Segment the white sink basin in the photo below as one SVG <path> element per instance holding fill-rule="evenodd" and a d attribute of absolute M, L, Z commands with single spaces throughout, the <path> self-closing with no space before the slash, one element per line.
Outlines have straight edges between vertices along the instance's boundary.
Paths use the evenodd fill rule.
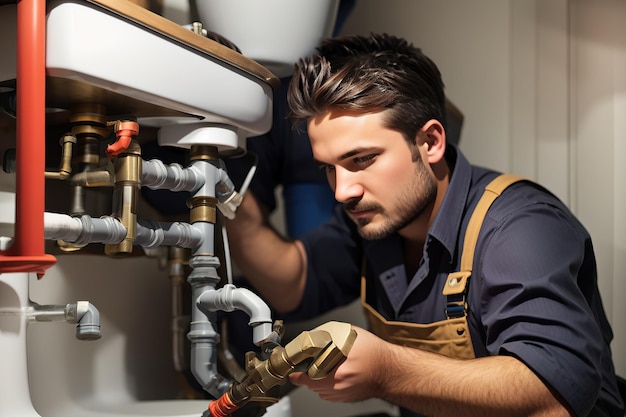
<path fill-rule="evenodd" d="M 48 1 L 46 58 L 47 84 L 46 106 L 64 109 L 85 102 L 104 104 L 113 114 L 132 114 L 152 126 L 160 126 L 201 121 L 210 124 L 222 124 L 235 127 L 239 136 L 251 136 L 265 133 L 270 129 L 273 88 L 278 80 L 271 72 L 259 64 L 225 47 L 131 3 L 111 0 L 87 1 Z M 15 78 L 16 6 L 11 4 L 0 7 L 0 36 L 4 58 L 0 66 L 0 89 L 6 89 L 7 82 Z"/>

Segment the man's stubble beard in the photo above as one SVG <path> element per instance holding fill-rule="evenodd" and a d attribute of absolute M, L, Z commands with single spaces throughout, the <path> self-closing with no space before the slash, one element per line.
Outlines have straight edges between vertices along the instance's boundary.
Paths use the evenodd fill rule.
<path fill-rule="evenodd" d="M 404 189 L 400 191 L 394 204 L 396 213 L 395 217 L 388 217 L 387 212 L 383 206 L 377 203 L 370 203 L 350 202 L 344 204 L 344 209 L 353 208 L 360 210 L 375 210 L 378 216 L 383 216 L 382 224 L 368 231 L 367 226 L 372 222 L 368 219 L 353 219 L 358 227 L 359 234 L 366 240 L 373 240 L 385 238 L 399 231 L 421 216 L 434 202 L 436 198 L 437 186 L 436 182 L 424 165 L 422 159 L 418 157 L 415 161 L 415 178 Z"/>

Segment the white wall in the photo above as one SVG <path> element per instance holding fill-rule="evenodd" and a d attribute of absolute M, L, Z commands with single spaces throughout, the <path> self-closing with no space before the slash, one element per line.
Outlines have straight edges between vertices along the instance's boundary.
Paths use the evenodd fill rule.
<path fill-rule="evenodd" d="M 598 260 L 601 293 L 615 333 L 613 348 L 618 374 L 626 376 L 626 303 L 620 302 L 626 295 L 626 246 L 624 213 L 626 208 L 626 171 L 622 163 L 626 158 L 626 94 L 626 3 L 618 0 L 553 0 L 548 2 L 537 0 L 441 0 L 436 2 L 424 0 L 359 0 L 342 33 L 387 32 L 405 37 L 424 50 L 439 66 L 447 87 L 447 94 L 466 116 L 460 147 L 473 163 L 526 176 L 542 183 L 559 195 L 576 213 L 589 230 L 594 239 Z"/>
<path fill-rule="evenodd" d="M 572 143 L 576 150 L 573 155 L 573 206 L 594 237 L 596 250 L 598 254 L 601 290 L 605 303 L 612 317 L 615 336 L 613 348 L 618 374 L 626 377 L 626 306 L 623 300 L 626 295 L 626 243 L 625 230 L 626 195 L 625 190 L 626 171 L 623 165 L 626 158 L 626 126 L 624 122 L 626 111 L 626 3 L 616 0 L 606 0 L 598 2 L 587 2 L 580 0 L 571 4 L 572 47 L 571 134 Z"/>

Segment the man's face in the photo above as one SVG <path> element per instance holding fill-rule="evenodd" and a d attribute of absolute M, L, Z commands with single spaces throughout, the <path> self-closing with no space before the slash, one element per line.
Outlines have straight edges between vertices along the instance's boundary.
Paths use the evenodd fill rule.
<path fill-rule="evenodd" d="M 432 207 L 436 197 L 437 185 L 431 170 L 422 160 L 420 142 L 411 146 L 399 132 L 385 127 L 383 123 L 383 112 L 361 113 L 332 111 L 308 120 L 308 131 L 315 160 L 325 171 L 330 185 L 338 202 L 342 203 L 348 215 L 358 225 L 361 236 L 367 239 L 379 239 L 400 231 Z"/>

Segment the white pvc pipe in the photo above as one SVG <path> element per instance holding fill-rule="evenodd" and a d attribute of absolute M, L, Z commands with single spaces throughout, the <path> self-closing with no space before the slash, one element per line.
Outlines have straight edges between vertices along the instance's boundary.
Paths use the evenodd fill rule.
<path fill-rule="evenodd" d="M 124 226 L 116 219 L 111 217 L 92 218 L 86 214 L 79 217 L 73 217 L 65 214 L 44 212 L 44 237 L 48 240 L 64 240 L 73 243 L 81 244 L 96 243 L 115 244 L 123 241 L 126 236 L 127 232 Z"/>
<path fill-rule="evenodd" d="M 244 311 L 250 318 L 249 324 L 253 329 L 253 342 L 258 345 L 269 337 L 272 331 L 272 324 L 271 311 L 265 302 L 257 295 L 248 289 L 242 288 L 238 288 L 231 284 L 226 284 L 221 289 L 205 291 L 201 294 L 197 301 L 198 307 L 202 310 L 231 312 L 237 310 Z"/>

